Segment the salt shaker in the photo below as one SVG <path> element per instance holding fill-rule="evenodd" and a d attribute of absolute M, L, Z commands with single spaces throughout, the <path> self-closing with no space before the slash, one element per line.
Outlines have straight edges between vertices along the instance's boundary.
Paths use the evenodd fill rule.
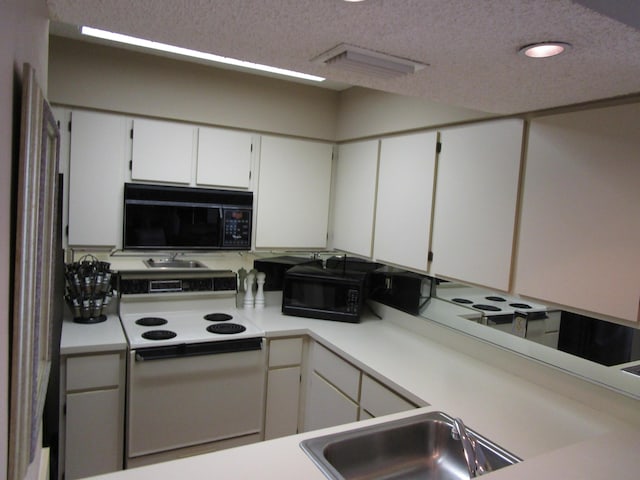
<path fill-rule="evenodd" d="M 258 272 L 256 275 L 257 283 L 257 290 L 255 298 L 255 308 L 260 309 L 264 308 L 265 304 L 264 287 L 266 276 L 266 274 L 262 272 Z"/>
<path fill-rule="evenodd" d="M 245 282 L 245 287 L 246 291 L 243 304 L 244 308 L 254 308 L 254 298 L 253 287 L 255 279 L 255 274 L 250 272 L 246 277 Z"/>

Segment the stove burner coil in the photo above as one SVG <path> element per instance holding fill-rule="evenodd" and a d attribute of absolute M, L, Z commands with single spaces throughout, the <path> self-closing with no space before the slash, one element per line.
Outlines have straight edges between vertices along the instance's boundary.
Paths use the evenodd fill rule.
<path fill-rule="evenodd" d="M 146 332 L 142 333 L 142 338 L 149 340 L 167 340 L 176 337 L 177 335 L 175 332 L 167 330 L 151 330 Z"/>
<path fill-rule="evenodd" d="M 243 332 L 246 330 L 246 327 L 238 324 L 230 323 L 222 323 L 218 324 L 214 324 L 207 327 L 207 331 L 211 333 L 220 334 L 235 334 Z"/>
<path fill-rule="evenodd" d="M 509 305 L 514 308 L 529 309 L 533 308 L 532 307 L 532 306 L 525 303 L 510 303 Z"/>
<path fill-rule="evenodd" d="M 498 302 L 506 302 L 506 299 L 502 297 L 498 296 L 489 296 L 485 297 L 486 300 Z"/>
<path fill-rule="evenodd" d="M 461 298 L 453 298 L 452 301 L 461 304 L 469 304 L 473 303 L 472 301 L 467 299 Z"/>
<path fill-rule="evenodd" d="M 225 313 L 212 313 L 208 314 L 203 317 L 205 320 L 212 321 L 226 321 L 230 320 L 234 317 L 233 316 Z"/>
<path fill-rule="evenodd" d="M 480 310 L 494 312 L 498 312 L 502 310 L 502 309 L 496 306 L 491 305 L 479 304 L 473 304 L 472 307 Z"/>
<path fill-rule="evenodd" d="M 136 324 L 142 326 L 159 326 L 165 324 L 169 322 L 164 318 L 158 317 L 143 317 L 135 321 Z"/>

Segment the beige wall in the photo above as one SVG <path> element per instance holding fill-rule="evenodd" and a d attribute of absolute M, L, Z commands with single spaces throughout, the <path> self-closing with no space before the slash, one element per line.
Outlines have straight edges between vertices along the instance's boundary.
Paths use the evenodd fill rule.
<path fill-rule="evenodd" d="M 182 120 L 191 122 L 234 127 L 255 131 L 331 140 L 335 138 L 339 94 L 335 91 L 259 76 L 213 68 L 207 66 L 59 37 L 51 36 L 50 44 L 49 92 L 52 103 Z"/>
<path fill-rule="evenodd" d="M 51 101 L 56 104 L 182 120 L 191 122 L 233 127 L 256 131 L 336 141 L 340 141 L 468 121 L 488 117 L 487 113 L 439 104 L 425 100 L 361 88 L 353 88 L 339 92 L 266 77 L 247 74 L 61 37 L 51 36 L 50 43 L 49 88 Z"/>
<path fill-rule="evenodd" d="M 21 89 L 22 64 L 29 61 L 35 69 L 38 81 L 46 93 L 48 33 L 48 24 L 45 0 L 10 0 L 0 3 L 0 391 L 0 414 L 3 418 L 0 422 L 0 472 L 7 472 L 8 403 L 9 395 L 9 331 L 11 299 L 9 293 L 10 272 L 13 267 L 13 258 L 10 251 L 10 244 L 14 233 L 11 228 L 11 200 L 12 190 L 15 186 L 12 181 L 13 169 L 19 137 L 19 96 Z M 27 476 L 32 477 L 37 466 L 35 464 Z"/>
<path fill-rule="evenodd" d="M 490 114 L 483 112 L 461 108 L 448 106 L 423 99 L 362 88 L 352 88 L 341 93 L 336 139 L 340 141 L 371 136 L 378 136 L 395 132 L 420 129 L 485 118 L 489 118 Z"/>

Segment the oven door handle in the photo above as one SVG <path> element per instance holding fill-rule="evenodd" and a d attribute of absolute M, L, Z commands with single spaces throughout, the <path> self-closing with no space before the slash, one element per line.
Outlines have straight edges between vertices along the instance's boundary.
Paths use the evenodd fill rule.
<path fill-rule="evenodd" d="M 136 362 L 153 360 L 170 359 L 195 356 L 240 352 L 256 350 L 261 350 L 262 346 L 262 337 L 251 338 L 199 343 L 172 345 L 168 346 L 152 347 L 136 350 L 135 355 Z"/>

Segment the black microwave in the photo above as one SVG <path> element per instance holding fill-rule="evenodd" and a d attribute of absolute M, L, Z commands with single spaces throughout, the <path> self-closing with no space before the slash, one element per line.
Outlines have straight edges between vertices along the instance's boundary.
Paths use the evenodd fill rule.
<path fill-rule="evenodd" d="M 123 249 L 166 250 L 176 249 L 195 250 L 250 250 L 251 244 L 253 195 L 249 192 L 143 184 L 125 183 L 124 194 L 123 233 Z"/>
<path fill-rule="evenodd" d="M 367 278 L 367 272 L 339 269 L 323 268 L 311 265 L 299 265 L 287 270 L 284 277 L 282 304 L 282 314 L 353 323 L 358 323 L 365 303 Z"/>

